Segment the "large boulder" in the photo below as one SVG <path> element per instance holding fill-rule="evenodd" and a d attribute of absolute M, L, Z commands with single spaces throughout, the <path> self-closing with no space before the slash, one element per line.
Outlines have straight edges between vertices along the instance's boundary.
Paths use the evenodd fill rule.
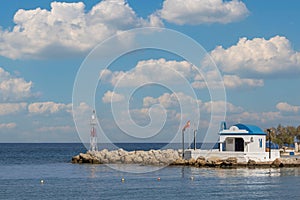
<path fill-rule="evenodd" d="M 188 164 L 192 166 L 196 164 L 196 159 L 192 158 L 191 159 L 190 158 L 188 162 L 190 163 Z"/>
<path fill-rule="evenodd" d="M 75 155 L 77 156 L 73 156 L 72 159 L 72 163 L 79 163 L 80 157 L 79 155 Z"/>
<path fill-rule="evenodd" d="M 168 163 L 174 162 L 176 160 L 180 158 L 179 153 L 178 155 L 178 151 L 172 150 L 165 150 L 167 151 L 163 154 L 167 155 L 165 157 L 167 161 L 168 159 Z"/>
<path fill-rule="evenodd" d="M 271 165 L 273 167 L 283 167 L 283 165 L 282 161 L 278 158 L 274 160 Z"/>
<path fill-rule="evenodd" d="M 143 160 L 143 164 L 148 165 L 152 164 L 151 163 L 152 157 L 148 155 L 149 156 L 145 156 Z"/>
<path fill-rule="evenodd" d="M 91 154 L 87 153 L 86 154 L 82 153 L 79 154 L 81 161 L 82 159 L 82 163 L 92 163 L 93 158 L 92 158 Z"/>
<path fill-rule="evenodd" d="M 101 157 L 100 162 L 104 164 L 109 164 L 110 163 L 108 159 L 106 158 L 102 158 Z"/>
<path fill-rule="evenodd" d="M 206 165 L 210 167 L 214 167 L 221 166 L 221 165 L 223 162 L 220 158 L 216 157 L 210 157 L 212 158 L 208 158 L 206 161 Z"/>
<path fill-rule="evenodd" d="M 121 157 L 127 155 L 127 151 L 125 151 L 121 148 L 117 150 L 119 156 Z"/>
<path fill-rule="evenodd" d="M 124 159 L 123 158 L 123 163 L 128 164 L 132 164 L 133 162 L 133 156 L 131 155 L 127 155 L 123 157 Z"/>
<path fill-rule="evenodd" d="M 236 157 L 230 157 L 226 159 L 226 162 L 233 164 L 237 164 L 238 160 Z"/>
<path fill-rule="evenodd" d="M 247 163 L 248 166 L 252 167 L 256 166 L 256 161 L 249 159 Z"/>
<path fill-rule="evenodd" d="M 196 161 L 195 165 L 198 167 L 201 167 L 206 165 L 206 161 L 205 157 L 201 156 L 197 158 Z"/>
<path fill-rule="evenodd" d="M 235 157 L 230 157 L 228 158 L 223 160 L 223 163 L 221 165 L 224 167 L 230 167 L 237 164 L 237 158 Z"/>
<path fill-rule="evenodd" d="M 141 157 L 143 159 L 146 155 L 147 157 L 147 153 L 144 151 L 138 150 L 140 151 L 136 151 L 135 154 L 137 157 Z"/>
<path fill-rule="evenodd" d="M 148 158 L 145 162 L 145 164 L 150 165 L 158 165 L 161 163 L 153 156 L 152 156 L 148 157 Z"/>
<path fill-rule="evenodd" d="M 108 158 L 108 162 L 111 163 L 116 163 L 120 162 L 120 156 L 118 155 L 114 155 L 116 154 L 112 155 L 109 157 Z"/>
<path fill-rule="evenodd" d="M 179 158 L 173 162 L 172 165 L 185 165 L 185 160 L 181 158 Z"/>
<path fill-rule="evenodd" d="M 138 155 L 133 158 L 133 162 L 136 164 L 140 164 L 143 163 L 143 158 L 139 155 Z"/>
<path fill-rule="evenodd" d="M 92 160 L 92 164 L 102 164 L 100 160 L 96 158 L 93 158 Z"/>
<path fill-rule="evenodd" d="M 166 159 L 168 159 L 175 160 L 179 158 L 177 151 L 170 149 L 166 149 L 168 150 L 163 150 L 162 152 L 162 156 Z"/>

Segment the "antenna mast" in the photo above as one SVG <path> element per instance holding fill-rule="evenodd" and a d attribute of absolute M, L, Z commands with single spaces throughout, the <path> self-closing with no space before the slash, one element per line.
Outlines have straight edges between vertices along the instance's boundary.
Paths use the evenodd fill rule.
<path fill-rule="evenodd" d="M 97 122 L 95 111 L 94 109 L 93 111 L 93 115 L 92 113 L 90 124 L 91 128 L 90 133 L 90 151 L 98 151 L 97 140 L 96 126 Z"/>

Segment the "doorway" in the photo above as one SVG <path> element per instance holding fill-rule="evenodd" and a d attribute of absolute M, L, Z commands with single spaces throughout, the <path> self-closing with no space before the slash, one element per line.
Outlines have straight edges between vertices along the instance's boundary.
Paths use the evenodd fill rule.
<path fill-rule="evenodd" d="M 235 151 L 244 152 L 244 142 L 243 138 L 235 138 Z"/>

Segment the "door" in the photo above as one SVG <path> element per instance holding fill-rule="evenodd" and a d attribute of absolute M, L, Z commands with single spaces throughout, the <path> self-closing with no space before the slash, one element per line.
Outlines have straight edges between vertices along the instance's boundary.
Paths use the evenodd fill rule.
<path fill-rule="evenodd" d="M 244 152 L 244 142 L 243 138 L 235 138 L 235 151 Z"/>

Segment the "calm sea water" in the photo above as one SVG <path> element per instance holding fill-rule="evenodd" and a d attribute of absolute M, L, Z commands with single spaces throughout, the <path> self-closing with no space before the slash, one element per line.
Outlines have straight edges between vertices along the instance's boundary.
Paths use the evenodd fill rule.
<path fill-rule="evenodd" d="M 212 169 L 184 167 L 168 167 L 149 173 L 141 173 L 133 174 L 114 170 L 104 165 L 72 164 L 70 162 L 71 157 L 81 152 L 85 152 L 85 148 L 80 144 L 0 144 L 0 199 L 114 199 L 123 200 L 146 199 L 162 199 L 166 200 L 171 199 L 268 199 L 300 199 L 300 169 L 296 168 L 270 169 Z M 125 144 L 121 147 L 130 150 L 137 148 L 142 149 L 160 148 L 160 144 L 155 145 L 151 144 Z M 127 165 L 126 167 L 135 169 L 136 165 Z M 39 183 L 44 179 L 44 184 Z M 144 166 L 148 168 L 154 168 L 149 166 Z M 156 180 L 160 176 L 160 181 Z M 124 183 L 120 180 L 124 178 Z"/>

